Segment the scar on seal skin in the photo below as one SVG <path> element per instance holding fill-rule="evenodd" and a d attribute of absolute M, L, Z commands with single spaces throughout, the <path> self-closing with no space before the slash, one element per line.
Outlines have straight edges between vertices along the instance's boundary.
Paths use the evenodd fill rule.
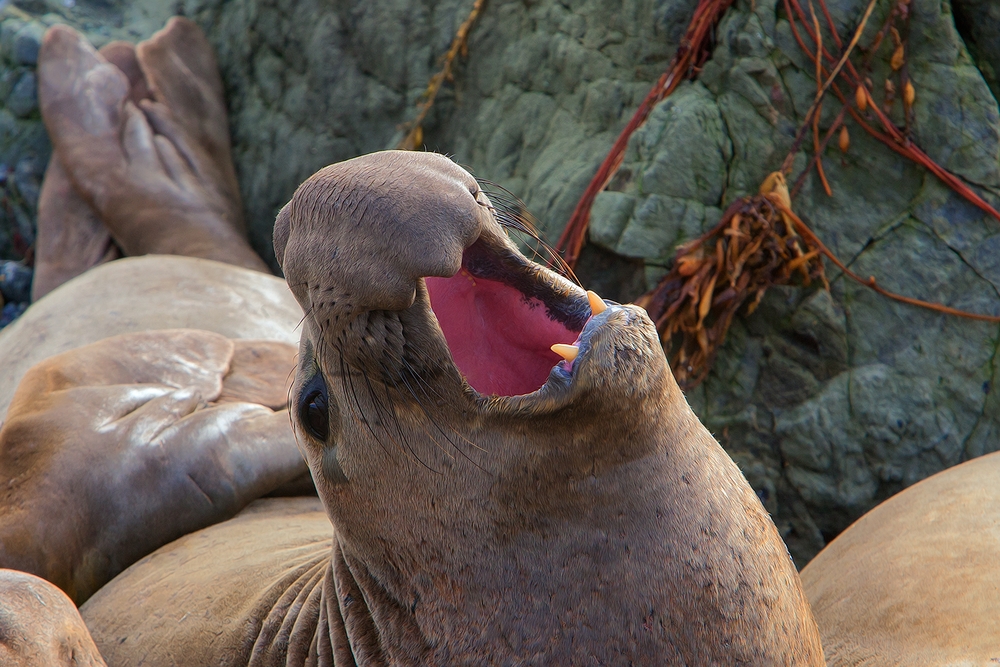
<path fill-rule="evenodd" d="M 163 30 L 134 48 L 119 42 L 97 53 L 81 35 L 66 26 L 55 26 L 46 33 L 39 55 L 39 98 L 42 115 L 55 150 L 40 200 L 39 282 L 34 294 L 39 297 L 66 279 L 116 255 L 111 239 L 124 255 L 171 254 L 212 259 L 265 272 L 267 267 L 248 244 L 235 172 L 232 163 L 222 85 L 212 50 L 200 29 L 192 21 L 174 16 Z"/>
<path fill-rule="evenodd" d="M 526 260 L 507 238 L 487 197 L 468 173 L 440 155 L 386 151 L 330 166 L 307 180 L 277 217 L 274 246 L 293 293 L 305 312 L 290 408 L 293 426 L 322 501 L 261 500 L 236 518 L 182 538 L 141 560 L 98 591 L 81 611 L 108 664 L 218 664 L 494 664 L 533 663 L 822 665 L 819 636 L 790 558 L 768 516 L 740 472 L 694 416 L 669 372 L 655 329 L 642 309 L 597 300 L 552 271 Z"/>

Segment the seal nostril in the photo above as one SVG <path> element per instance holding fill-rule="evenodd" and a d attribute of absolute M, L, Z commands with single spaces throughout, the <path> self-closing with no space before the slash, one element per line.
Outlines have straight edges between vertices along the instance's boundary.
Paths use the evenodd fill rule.
<path fill-rule="evenodd" d="M 308 382 L 300 393 L 300 398 L 298 406 L 298 417 L 305 430 L 314 438 L 320 441 L 326 441 L 329 435 L 329 415 L 328 392 L 325 380 L 321 372 L 317 372 Z"/>

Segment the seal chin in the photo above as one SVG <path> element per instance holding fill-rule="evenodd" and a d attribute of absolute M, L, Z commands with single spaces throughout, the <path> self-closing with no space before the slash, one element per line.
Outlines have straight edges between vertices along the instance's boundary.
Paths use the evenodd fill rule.
<path fill-rule="evenodd" d="M 593 292 L 584 297 L 582 290 L 551 270 L 530 261 L 507 246 L 495 247 L 481 238 L 464 251 L 460 271 L 450 278 L 424 277 L 431 308 L 446 341 L 456 366 L 472 390 L 481 396 L 509 397 L 533 394 L 552 381 L 560 387 L 571 383 L 575 356 L 587 353 L 594 329 L 609 320 L 610 308 Z"/>

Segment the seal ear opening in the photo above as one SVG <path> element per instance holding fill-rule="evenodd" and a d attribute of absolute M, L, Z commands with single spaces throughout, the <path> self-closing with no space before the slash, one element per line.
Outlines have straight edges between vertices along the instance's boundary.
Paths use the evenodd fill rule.
<path fill-rule="evenodd" d="M 289 235 L 290 227 L 290 212 L 291 202 L 288 202 L 279 212 L 276 219 L 273 231 L 273 246 L 276 259 L 280 267 L 284 270 L 284 263 L 283 258 Z"/>

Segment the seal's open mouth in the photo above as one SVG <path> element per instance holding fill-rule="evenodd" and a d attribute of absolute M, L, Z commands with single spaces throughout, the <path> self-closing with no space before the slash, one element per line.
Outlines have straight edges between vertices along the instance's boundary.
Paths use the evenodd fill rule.
<path fill-rule="evenodd" d="M 550 349 L 555 344 L 569 345 L 577 340 L 591 312 L 585 297 L 569 290 L 555 280 L 548 271 L 513 253 L 496 253 L 480 240 L 465 250 L 460 271 L 450 278 L 430 277 L 424 278 L 432 309 L 439 323 L 458 369 L 477 392 L 487 395 L 514 396 L 534 392 L 544 384 L 554 366 L 565 358 Z"/>

